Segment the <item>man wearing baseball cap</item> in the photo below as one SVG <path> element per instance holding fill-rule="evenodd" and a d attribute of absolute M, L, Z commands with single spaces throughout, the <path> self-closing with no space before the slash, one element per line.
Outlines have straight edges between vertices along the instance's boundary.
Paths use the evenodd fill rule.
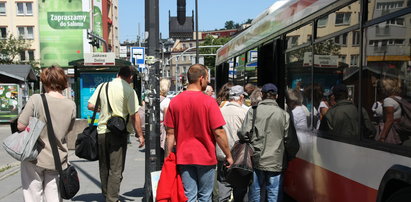
<path fill-rule="evenodd" d="M 281 173 L 283 168 L 284 146 L 284 140 L 287 136 L 288 132 L 290 118 L 288 113 L 279 107 L 276 101 L 278 89 L 273 83 L 267 83 L 262 88 L 262 100 L 257 105 L 255 125 L 253 134 L 250 138 L 254 151 L 253 157 L 254 171 L 253 181 L 249 191 L 249 201 L 263 201 L 260 197 L 260 191 L 266 189 L 267 201 L 277 201 L 278 199 Z M 242 126 L 238 134 L 240 139 L 247 139 L 245 135 L 252 127 L 253 110 L 249 110 L 246 116 Z M 260 185 L 264 185 L 264 187 L 260 187 Z"/>
<path fill-rule="evenodd" d="M 235 85 L 230 88 L 229 93 L 229 103 L 224 106 L 220 109 L 226 123 L 223 127 L 225 130 L 227 135 L 230 151 L 236 141 L 239 140 L 237 133 L 238 129 L 240 128 L 247 113 L 248 109 L 243 107 L 244 96 L 247 95 L 243 87 L 239 85 Z M 217 166 L 217 177 L 218 197 L 218 201 L 228 201 L 231 195 L 231 191 L 233 191 L 234 201 L 244 201 L 243 199 L 247 192 L 247 185 L 244 186 L 244 188 L 233 188 L 223 180 L 223 170 L 225 159 L 225 155 L 218 145 L 216 151 L 218 163 Z"/>

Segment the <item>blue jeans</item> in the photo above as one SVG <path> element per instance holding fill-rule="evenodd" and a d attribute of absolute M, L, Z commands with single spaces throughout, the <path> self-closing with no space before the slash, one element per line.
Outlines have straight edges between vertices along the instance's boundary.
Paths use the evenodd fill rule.
<path fill-rule="evenodd" d="M 257 170 L 254 170 L 253 177 L 253 181 L 250 188 L 249 193 L 249 202 L 256 202 L 263 201 L 265 200 L 261 200 L 260 195 L 261 190 L 262 186 L 265 186 L 266 193 L 267 199 L 268 202 L 277 202 L 279 194 L 281 173 L 279 172 L 273 172 Z"/>
<path fill-rule="evenodd" d="M 211 201 L 211 198 L 214 185 L 215 171 L 215 165 L 211 166 L 191 165 L 179 165 L 178 167 L 181 175 L 182 181 L 184 186 L 185 194 L 188 199 L 188 202 L 196 202 L 198 199 L 198 202 L 207 202 Z"/>

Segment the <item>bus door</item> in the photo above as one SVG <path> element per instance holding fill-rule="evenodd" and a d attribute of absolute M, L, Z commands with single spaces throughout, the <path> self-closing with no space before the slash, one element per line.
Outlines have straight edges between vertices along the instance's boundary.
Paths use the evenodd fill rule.
<path fill-rule="evenodd" d="M 285 75 L 284 44 L 284 40 L 280 39 L 277 39 L 272 42 L 264 45 L 258 48 L 258 66 L 257 68 L 258 86 L 261 86 L 267 83 L 274 83 L 277 87 L 279 89 L 277 103 L 278 101 L 279 106 L 284 107 L 285 85 Z"/>

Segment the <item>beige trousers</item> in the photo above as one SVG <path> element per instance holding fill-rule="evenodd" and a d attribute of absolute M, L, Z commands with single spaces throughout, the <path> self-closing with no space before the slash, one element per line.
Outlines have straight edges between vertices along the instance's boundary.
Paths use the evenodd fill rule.
<path fill-rule="evenodd" d="M 63 202 L 59 194 L 57 183 L 58 176 L 58 172 L 39 167 L 30 162 L 24 161 L 21 164 L 21 177 L 22 185 L 24 200 L 26 202 Z"/>

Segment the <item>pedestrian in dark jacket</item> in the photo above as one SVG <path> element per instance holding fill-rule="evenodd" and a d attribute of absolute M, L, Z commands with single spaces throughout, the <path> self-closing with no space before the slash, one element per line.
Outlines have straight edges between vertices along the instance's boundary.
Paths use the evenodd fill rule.
<path fill-rule="evenodd" d="M 262 91 L 263 100 L 258 103 L 256 111 L 256 116 L 254 132 L 251 138 L 251 144 L 254 149 L 253 159 L 254 167 L 253 181 L 249 191 L 249 202 L 262 201 L 260 192 L 265 189 L 268 202 L 277 202 L 279 193 L 281 173 L 283 168 L 284 150 L 284 139 L 287 137 L 290 119 L 288 113 L 284 110 L 280 108 L 276 101 L 278 88 L 272 83 L 268 83 L 263 86 L 261 91 Z M 238 134 L 240 139 L 246 139 L 245 134 L 250 131 L 252 126 L 253 110 L 249 110 Z"/>
<path fill-rule="evenodd" d="M 357 114 L 358 108 L 352 102 L 348 100 L 348 92 L 347 87 L 343 84 L 339 84 L 334 86 L 332 91 L 335 98 L 336 104 L 328 110 L 321 122 L 319 130 L 331 132 L 329 133 L 337 136 L 354 137 L 360 134 L 359 126 L 360 118 L 358 112 Z M 364 133 L 371 133 L 375 134 L 375 130 L 365 109 L 362 109 L 363 122 L 364 126 Z"/>

